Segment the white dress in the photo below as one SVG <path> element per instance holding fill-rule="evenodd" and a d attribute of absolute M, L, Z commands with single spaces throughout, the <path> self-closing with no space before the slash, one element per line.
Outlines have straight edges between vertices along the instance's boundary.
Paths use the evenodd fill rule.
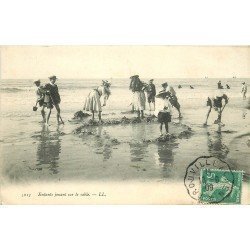
<path fill-rule="evenodd" d="M 138 111 L 142 111 L 145 110 L 146 102 L 146 97 L 144 91 L 135 91 L 133 94 L 133 100 L 134 110 Z"/>
<path fill-rule="evenodd" d="M 104 91 L 102 86 L 99 87 L 91 91 L 86 98 L 85 101 L 83 108 L 84 111 L 99 112 L 103 111 L 102 110 L 101 101 L 100 99 Z"/>

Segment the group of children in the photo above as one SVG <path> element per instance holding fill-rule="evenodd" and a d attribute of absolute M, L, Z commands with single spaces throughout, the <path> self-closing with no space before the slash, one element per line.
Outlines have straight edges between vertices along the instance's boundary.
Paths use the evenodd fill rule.
<path fill-rule="evenodd" d="M 179 114 L 179 118 L 182 118 L 180 107 L 174 88 L 165 81 L 162 85 L 162 90 L 156 95 L 156 89 L 152 78 L 148 84 L 141 81 L 138 75 L 130 76 L 131 81 L 129 87 L 133 95 L 133 99 L 132 103 L 134 111 L 137 111 L 138 118 L 143 118 L 146 101 L 145 91 L 147 94 L 147 99 L 150 111 L 155 111 L 155 99 L 158 98 L 161 100 L 161 107 L 158 113 L 158 120 L 160 124 L 160 131 L 162 135 L 163 124 L 165 126 L 166 134 L 169 135 L 169 130 L 168 125 L 171 121 L 172 111 L 172 107 L 176 108 Z M 35 81 L 37 88 L 37 99 L 35 107 L 36 108 L 38 103 L 41 108 L 41 113 L 43 118 L 43 122 L 48 125 L 52 108 L 55 106 L 57 113 L 57 121 L 60 125 L 60 118 L 62 123 L 63 123 L 60 113 L 60 109 L 59 105 L 61 101 L 57 86 L 55 83 L 58 77 L 54 76 L 49 77 L 50 82 L 43 86 L 41 86 L 40 80 Z M 101 117 L 102 107 L 105 106 L 108 99 L 111 94 L 110 87 L 111 87 L 111 83 L 103 79 L 100 86 L 90 91 L 84 102 L 83 110 L 92 112 L 92 118 L 94 121 L 94 115 L 96 111 L 98 114 L 99 122 L 101 122 Z M 218 117 L 214 123 L 216 124 L 223 125 L 221 121 L 222 113 L 229 100 L 226 94 L 225 94 L 220 91 L 213 97 L 208 97 L 207 101 L 208 111 L 204 125 L 206 126 L 212 108 L 218 113 Z M 247 87 L 245 83 L 243 83 L 242 91 L 244 100 L 246 97 Z M 46 117 L 45 111 L 45 107 L 49 110 Z M 104 100 L 102 105 L 101 103 L 101 96 Z"/>
<path fill-rule="evenodd" d="M 57 122 L 58 124 L 63 123 L 62 119 L 60 115 L 60 108 L 59 103 L 60 105 L 61 100 L 56 82 L 57 78 L 56 76 L 50 76 L 49 79 L 49 83 L 48 83 L 43 86 L 42 87 L 41 82 L 42 81 L 38 80 L 33 83 L 37 86 L 36 96 L 37 94 L 37 100 L 35 105 L 32 110 L 37 111 L 37 107 L 38 103 L 41 108 L 41 114 L 45 125 L 49 125 L 49 121 L 51 113 L 51 109 L 52 110 L 54 106 L 57 112 Z M 46 107 L 48 111 L 46 116 L 45 109 Z"/>
<path fill-rule="evenodd" d="M 182 118 L 180 107 L 176 93 L 173 88 L 166 82 L 162 84 L 162 89 L 157 96 L 156 93 L 156 89 L 152 79 L 150 80 L 148 85 L 140 80 L 139 75 L 135 75 L 130 77 L 131 81 L 129 87 L 132 92 L 133 96 L 132 100 L 133 110 L 137 112 L 139 118 L 144 118 L 144 113 L 146 101 L 145 92 L 147 93 L 147 100 L 149 104 L 149 111 L 155 111 L 155 98 L 158 98 L 162 100 L 162 106 L 158 114 L 158 120 L 160 124 L 160 130 L 162 135 L 162 128 L 164 123 L 167 135 L 169 132 L 168 127 L 168 123 L 171 122 L 171 108 L 174 107 L 176 108 L 179 114 L 179 118 Z"/>

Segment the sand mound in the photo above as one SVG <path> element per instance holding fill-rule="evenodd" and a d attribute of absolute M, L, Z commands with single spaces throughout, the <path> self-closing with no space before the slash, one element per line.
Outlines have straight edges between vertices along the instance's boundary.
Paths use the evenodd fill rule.
<path fill-rule="evenodd" d="M 82 111 L 77 111 L 74 115 L 73 119 L 82 119 L 90 116 L 90 114 L 86 113 L 85 113 Z"/>
<path fill-rule="evenodd" d="M 99 125 L 106 126 L 112 125 L 129 124 L 144 123 L 148 123 L 157 122 L 157 118 L 155 116 L 147 117 L 143 119 L 137 118 L 128 118 L 125 116 L 119 119 L 106 119 L 101 121 L 101 122 L 94 120 L 95 121 L 91 120 L 85 122 L 79 127 L 74 130 L 73 133 L 76 134 L 80 133 L 84 128 L 92 126 L 101 126 Z"/>

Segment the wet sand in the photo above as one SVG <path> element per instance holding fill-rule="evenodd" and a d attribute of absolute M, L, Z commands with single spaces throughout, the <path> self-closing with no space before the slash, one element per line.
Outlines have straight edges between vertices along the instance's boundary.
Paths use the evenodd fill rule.
<path fill-rule="evenodd" d="M 129 107 L 118 109 L 104 108 L 103 115 L 104 124 L 89 123 L 90 116 L 85 117 L 81 120 L 73 119 L 74 113 L 80 109 L 84 100 L 77 99 L 71 106 L 65 91 L 62 96 L 66 104 L 62 105 L 62 116 L 65 121 L 65 125 L 56 126 L 55 110 L 52 111 L 51 124 L 48 128 L 40 123 L 41 117 L 39 111 L 33 113 L 31 110 L 34 93 L 29 94 L 28 100 L 19 99 L 23 106 L 7 105 L 5 101 L 2 106 L 6 112 L 2 112 L 0 145 L 1 149 L 1 167 L 2 175 L 7 182 L 28 184 L 32 182 L 95 181 L 103 182 L 112 181 L 167 182 L 182 182 L 188 165 L 198 157 L 208 155 L 216 156 L 229 163 L 232 169 L 245 171 L 244 181 L 249 181 L 250 172 L 249 167 L 250 160 L 249 155 L 249 111 L 245 108 L 247 102 L 238 97 L 232 98 L 224 111 L 223 116 L 224 127 L 220 128 L 212 122 L 216 119 L 216 114 L 212 113 L 207 127 L 203 127 L 207 108 L 204 104 L 206 93 L 202 96 L 197 92 L 199 87 L 194 87 L 192 99 L 187 99 L 185 95 L 179 95 L 179 99 L 182 106 L 183 119 L 179 120 L 175 110 L 169 128 L 172 138 L 163 141 L 159 140 L 159 125 L 155 118 L 151 119 L 148 115 L 143 121 L 139 122 L 135 119 L 136 115 L 129 112 Z M 19 96 L 9 93 L 2 97 L 7 101 L 15 97 L 18 102 Z"/>
<path fill-rule="evenodd" d="M 13 135 L 1 140 L 2 164 L 3 175 L 11 182 L 19 182 L 23 183 L 38 181 L 96 180 L 100 181 L 115 180 L 137 180 L 146 181 L 155 180 L 160 181 L 173 180 L 182 180 L 184 176 L 186 167 L 197 157 L 205 155 L 213 155 L 227 161 L 235 169 L 244 170 L 246 173 L 245 178 L 250 174 L 248 165 L 249 159 L 249 133 L 242 131 L 237 131 L 233 125 L 223 127 L 220 131 L 217 125 L 213 124 L 205 128 L 200 124 L 189 123 L 185 118 L 181 120 L 175 117 L 169 127 L 171 138 L 161 141 L 159 135 L 159 125 L 155 118 L 151 119 L 147 116 L 143 121 L 137 122 L 133 115 L 124 119 L 124 114 L 117 114 L 123 118 L 103 118 L 104 124 L 91 123 L 88 118 L 79 121 L 70 119 L 65 125 L 56 126 L 54 118 L 52 121 L 51 126 L 47 127 L 34 121 L 32 131 L 26 132 L 26 122 L 21 120 L 7 122 L 5 126 L 14 127 Z M 184 117 L 191 115 L 186 111 Z M 244 120 L 246 129 L 248 126 L 246 120 Z M 20 126 L 16 131 L 17 121 Z M 124 120 L 129 122 L 123 123 Z"/>

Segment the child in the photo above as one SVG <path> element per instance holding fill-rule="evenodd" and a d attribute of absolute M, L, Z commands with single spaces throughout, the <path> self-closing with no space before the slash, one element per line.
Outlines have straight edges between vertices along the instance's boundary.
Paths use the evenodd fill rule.
<path fill-rule="evenodd" d="M 172 106 L 176 108 L 179 114 L 179 118 L 183 118 L 182 117 L 180 109 L 180 105 L 178 101 L 178 99 L 176 95 L 176 93 L 173 87 L 171 86 L 166 82 L 162 84 L 163 90 L 164 91 L 168 92 L 170 96 L 169 100 Z"/>
<path fill-rule="evenodd" d="M 98 116 L 100 124 L 102 122 L 101 117 L 102 107 L 105 106 L 108 99 L 111 94 L 110 88 L 111 84 L 107 81 L 102 80 L 102 85 L 92 90 L 88 95 L 85 100 L 85 101 L 83 109 L 85 111 L 91 111 L 92 115 L 92 119 L 94 122 L 94 116 L 95 112 L 98 112 Z M 103 104 L 101 104 L 101 96 L 103 96 Z"/>
<path fill-rule="evenodd" d="M 155 111 L 155 101 L 156 89 L 154 83 L 153 84 L 154 79 L 151 79 L 149 82 L 149 83 L 146 89 L 147 94 L 147 98 L 149 105 L 149 110 L 151 111 Z M 151 102 L 153 106 L 152 108 L 151 106 Z"/>
<path fill-rule="evenodd" d="M 224 126 L 224 125 L 221 121 L 222 117 L 222 113 L 225 107 L 228 103 L 229 99 L 227 95 L 222 92 L 217 92 L 214 97 L 208 97 L 207 101 L 207 105 L 209 108 L 204 126 L 207 126 L 208 119 L 212 108 L 218 113 L 218 117 L 214 122 L 214 124 L 216 124 Z M 223 103 L 223 99 L 224 101 L 224 106 Z"/>
<path fill-rule="evenodd" d="M 160 131 L 161 135 L 163 135 L 162 130 L 163 123 L 165 126 L 166 134 L 169 135 L 169 132 L 168 123 L 171 122 L 171 118 L 172 110 L 171 106 L 172 106 L 169 99 L 170 99 L 170 97 L 169 93 L 163 90 L 164 91 L 160 91 L 160 93 L 155 97 L 160 98 L 161 98 L 163 102 L 163 106 L 161 110 L 159 111 L 158 116 L 158 120 L 160 124 Z"/>
<path fill-rule="evenodd" d="M 37 88 L 36 93 L 37 98 L 35 107 L 37 107 L 37 105 L 38 103 L 41 108 L 41 113 L 43 120 L 44 123 L 46 121 L 44 107 L 45 109 L 44 104 L 44 94 L 45 92 L 42 86 L 41 87 L 41 83 L 40 80 L 38 80 L 33 83 L 35 84 Z"/>
<path fill-rule="evenodd" d="M 51 109 L 55 106 L 57 113 L 57 122 L 59 126 L 60 122 L 59 118 L 61 117 L 60 114 L 60 107 L 59 105 L 61 101 L 60 95 L 59 94 L 57 85 L 55 84 L 57 79 L 57 77 L 55 76 L 51 76 L 50 78 L 49 76 L 50 83 L 46 84 L 44 88 L 46 92 L 44 100 L 44 106 L 46 106 L 49 111 L 47 115 L 46 122 L 45 124 L 48 125 L 49 123 L 50 116 L 51 112 Z"/>
<path fill-rule="evenodd" d="M 131 80 L 129 89 L 133 92 L 133 99 L 132 103 L 134 110 L 137 111 L 138 116 L 139 120 L 140 118 L 144 118 L 144 113 L 146 101 L 144 90 L 145 88 L 145 84 L 143 84 L 139 77 L 139 75 L 135 75 L 130 77 Z"/>
<path fill-rule="evenodd" d="M 241 93 L 243 93 L 243 100 L 245 100 L 246 99 L 247 87 L 246 83 L 244 81 L 242 84 L 242 89 Z"/>

